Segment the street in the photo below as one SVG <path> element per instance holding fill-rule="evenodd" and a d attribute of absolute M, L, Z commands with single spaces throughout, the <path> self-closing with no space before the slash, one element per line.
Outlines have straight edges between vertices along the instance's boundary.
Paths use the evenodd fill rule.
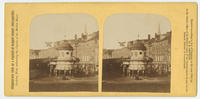
<path fill-rule="evenodd" d="M 57 92 L 70 91 L 68 92 L 72 91 L 76 91 L 76 92 L 80 91 L 84 91 L 88 92 L 87 91 L 91 92 L 91 91 L 93 92 L 98 91 L 98 84 L 97 77 L 85 77 L 83 78 L 73 78 L 69 80 L 64 80 L 52 78 L 45 78 L 34 80 L 30 80 L 29 85 L 29 91 L 32 92 Z"/>
<path fill-rule="evenodd" d="M 121 77 L 121 78 L 109 80 L 104 80 L 103 83 L 103 91 L 106 92 L 170 92 L 170 78 L 168 77 L 161 78 L 157 77 L 158 78 L 152 78 L 146 79 L 148 78 L 141 80 L 135 80 L 127 77 L 125 78 Z"/>

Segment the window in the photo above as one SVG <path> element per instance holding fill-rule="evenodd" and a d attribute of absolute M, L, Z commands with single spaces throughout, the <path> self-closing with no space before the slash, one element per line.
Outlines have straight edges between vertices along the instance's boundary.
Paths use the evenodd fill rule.
<path fill-rule="evenodd" d="M 62 57 L 64 57 L 64 52 L 62 52 Z"/>
<path fill-rule="evenodd" d="M 136 52 L 135 52 L 135 53 L 136 58 L 138 53 Z"/>
<path fill-rule="evenodd" d="M 140 56 L 142 53 L 143 52 L 140 52 Z"/>
<path fill-rule="evenodd" d="M 67 55 L 69 55 L 69 52 L 66 52 Z"/>
<path fill-rule="evenodd" d="M 135 53 L 131 52 L 131 56 L 135 55 L 133 54 Z"/>

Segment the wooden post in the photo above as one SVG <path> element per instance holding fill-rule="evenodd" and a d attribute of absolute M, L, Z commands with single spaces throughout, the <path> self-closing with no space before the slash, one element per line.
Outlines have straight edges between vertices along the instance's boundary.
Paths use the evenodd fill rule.
<path fill-rule="evenodd" d="M 64 68 L 64 76 L 66 76 L 66 70 Z"/>
<path fill-rule="evenodd" d="M 51 77 L 52 71 L 52 67 L 49 63 L 49 77 Z"/>
<path fill-rule="evenodd" d="M 55 68 L 54 73 L 57 78 L 57 70 Z"/>

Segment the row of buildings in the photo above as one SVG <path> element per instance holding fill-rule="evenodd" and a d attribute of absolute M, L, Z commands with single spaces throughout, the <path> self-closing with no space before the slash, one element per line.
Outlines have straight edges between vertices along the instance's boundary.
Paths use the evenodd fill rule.
<path fill-rule="evenodd" d="M 74 36 L 74 39 L 57 41 L 53 43 L 48 43 L 48 48 L 39 50 L 30 49 L 30 71 L 32 71 L 30 75 L 34 76 L 36 74 L 32 73 L 32 72 L 37 69 L 37 70 L 42 72 L 46 71 L 49 76 L 56 75 L 54 76 L 63 75 L 71 75 L 75 76 L 75 75 L 79 76 L 82 75 L 97 74 L 98 68 L 98 61 L 99 50 L 98 52 L 99 46 L 99 31 L 97 31 L 89 34 L 86 32 L 87 33 L 82 33 L 81 37 L 77 37 L 77 35 Z"/>
<path fill-rule="evenodd" d="M 170 73 L 171 61 L 171 31 L 164 34 L 160 34 L 160 32 L 156 33 L 155 32 L 155 36 L 153 39 L 149 34 L 147 39 L 140 39 L 132 41 L 129 41 L 126 46 L 119 49 L 104 49 L 103 52 L 103 58 L 104 60 L 113 59 L 122 59 L 124 60 L 122 64 L 122 71 L 125 72 L 125 75 L 131 75 L 135 74 L 135 72 L 141 73 L 148 72 L 151 74 L 152 74 L 152 72 L 160 74 L 168 74 Z M 132 70 L 137 70 L 135 71 L 130 71 Z M 135 66 L 132 65 L 135 64 Z M 148 67 L 148 71 L 147 69 Z"/>
<path fill-rule="evenodd" d="M 40 70 L 44 75 L 44 70 L 49 76 L 56 75 L 54 76 L 63 75 L 75 75 L 73 76 L 87 75 L 97 73 L 98 69 L 99 41 L 99 31 L 89 34 L 83 32 L 79 39 L 75 34 L 74 39 L 68 40 L 63 40 L 54 42 L 53 45 L 49 43 L 47 49 L 36 50 L 30 49 L 30 70 L 31 76 L 35 75 L 33 70 Z M 164 34 L 156 33 L 154 39 L 149 34 L 147 39 L 140 39 L 128 42 L 126 46 L 119 49 L 103 49 L 103 57 L 104 61 L 110 59 L 123 59 L 122 63 L 117 65 L 121 65 L 121 69 L 124 75 L 133 76 L 137 74 L 143 74 L 148 73 L 152 74 L 152 72 L 160 74 L 166 74 L 170 73 L 171 63 L 171 31 Z M 102 66 L 105 67 L 107 66 Z M 117 66 L 113 67 L 114 68 Z"/>

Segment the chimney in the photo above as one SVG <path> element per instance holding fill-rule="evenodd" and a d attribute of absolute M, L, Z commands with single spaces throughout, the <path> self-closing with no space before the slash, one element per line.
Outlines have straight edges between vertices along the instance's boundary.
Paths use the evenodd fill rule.
<path fill-rule="evenodd" d="M 156 33 L 155 34 L 155 38 L 156 40 L 160 40 L 160 35 Z"/>
<path fill-rule="evenodd" d="M 148 40 L 152 39 L 151 38 L 150 34 L 148 34 Z"/>

